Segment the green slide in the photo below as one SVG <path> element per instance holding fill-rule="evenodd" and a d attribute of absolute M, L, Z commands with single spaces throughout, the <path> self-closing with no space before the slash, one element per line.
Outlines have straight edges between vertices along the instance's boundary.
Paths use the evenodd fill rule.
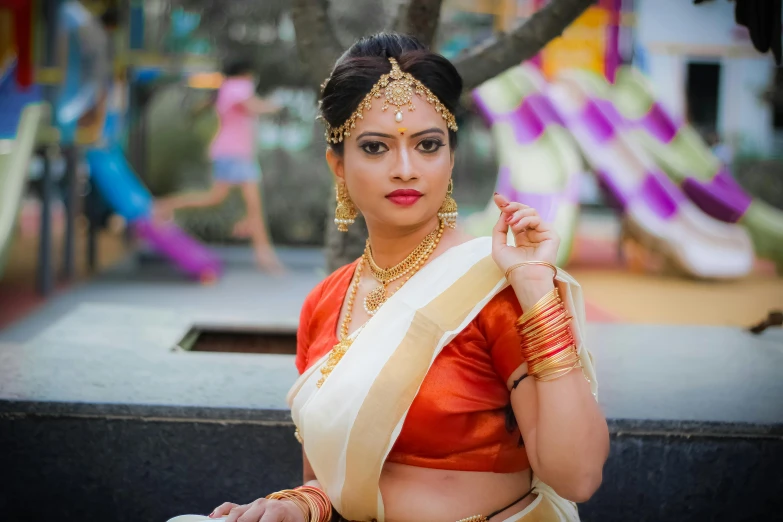
<path fill-rule="evenodd" d="M 0 138 L 0 276 L 4 270 L 8 257 L 26 181 L 28 164 L 34 148 L 38 128 L 42 113 L 41 103 L 27 104 L 21 112 L 15 136 L 11 137 Z"/>

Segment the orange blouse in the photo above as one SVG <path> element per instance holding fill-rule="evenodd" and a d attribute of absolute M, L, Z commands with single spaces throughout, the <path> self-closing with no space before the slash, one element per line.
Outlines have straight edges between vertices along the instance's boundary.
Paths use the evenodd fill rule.
<path fill-rule="evenodd" d="M 512 289 L 507 288 L 492 299 L 469 325 L 444 348 L 435 360 L 410 408 L 399 436 L 387 461 L 426 468 L 507 473 L 528 469 L 529 465 L 518 427 L 510 431 L 506 428 L 505 413 L 510 400 L 506 383 L 509 377 L 523 362 L 514 323 L 521 314 L 521 308 Z M 323 281 L 308 295 L 303 306 L 297 337 L 296 364 L 300 374 L 331 350 L 337 342 L 336 336 L 340 312 L 357 263 L 353 262 L 339 269 Z"/>

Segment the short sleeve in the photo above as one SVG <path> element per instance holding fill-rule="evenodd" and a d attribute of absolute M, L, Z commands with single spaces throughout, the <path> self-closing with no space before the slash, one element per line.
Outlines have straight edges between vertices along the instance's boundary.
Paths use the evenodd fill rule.
<path fill-rule="evenodd" d="M 300 318 L 297 333 L 297 344 L 295 364 L 300 374 L 304 372 L 307 366 L 308 356 L 308 350 L 311 342 L 310 335 L 310 325 L 313 314 L 323 292 L 323 281 L 312 290 L 305 300 L 300 313 Z"/>
<path fill-rule="evenodd" d="M 218 105 L 220 110 L 228 110 L 232 108 L 236 105 L 244 102 L 253 97 L 254 93 L 254 88 L 252 80 L 236 79 L 226 81 L 220 90 L 218 98 Z"/>
<path fill-rule="evenodd" d="M 509 378 L 525 361 L 522 357 L 520 341 L 514 325 L 522 313 L 521 307 L 512 288 L 510 286 L 493 298 L 477 316 L 478 326 L 484 335 L 491 355 L 493 367 L 505 385 Z"/>

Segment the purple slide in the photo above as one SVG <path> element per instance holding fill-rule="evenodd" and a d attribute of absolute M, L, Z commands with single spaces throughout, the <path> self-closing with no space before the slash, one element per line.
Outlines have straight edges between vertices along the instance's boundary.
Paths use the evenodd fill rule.
<path fill-rule="evenodd" d="M 188 275 L 203 282 L 211 282 L 221 274 L 222 268 L 221 263 L 217 255 L 189 236 L 173 223 L 156 224 L 150 218 L 152 199 L 149 193 L 135 176 L 120 150 L 92 149 L 87 154 L 91 178 L 101 193 L 114 210 L 128 221 L 137 235 L 170 260 L 182 271 Z"/>
<path fill-rule="evenodd" d="M 175 262 L 182 271 L 193 277 L 197 278 L 203 282 L 210 282 L 216 279 L 221 273 L 221 263 L 216 255 L 188 235 L 173 223 L 156 224 L 148 219 L 139 219 L 132 224 L 134 232 L 156 250 Z"/>
<path fill-rule="evenodd" d="M 748 233 L 736 225 L 721 222 L 705 214 L 660 170 L 652 159 L 622 132 L 623 128 L 616 115 L 603 106 L 601 93 L 609 87 L 605 80 L 592 72 L 572 70 L 560 75 L 556 83 L 550 85 L 547 94 L 596 173 L 602 185 L 624 215 L 627 233 L 643 246 L 662 255 L 681 270 L 694 277 L 715 279 L 743 277 L 752 269 L 753 251 Z"/>
<path fill-rule="evenodd" d="M 496 187 L 496 191 L 507 198 L 534 207 L 543 219 L 553 224 L 561 239 L 557 262 L 561 266 L 567 263 L 573 243 L 579 211 L 578 199 L 579 181 L 584 169 L 578 147 L 569 134 L 550 102 L 542 92 L 545 82 L 538 71 L 526 64 L 510 69 L 485 83 L 472 92 L 477 107 L 491 129 L 500 165 Z M 494 203 L 491 199 L 485 210 L 468 216 L 464 224 L 467 231 L 474 235 L 489 235 L 499 217 Z"/>

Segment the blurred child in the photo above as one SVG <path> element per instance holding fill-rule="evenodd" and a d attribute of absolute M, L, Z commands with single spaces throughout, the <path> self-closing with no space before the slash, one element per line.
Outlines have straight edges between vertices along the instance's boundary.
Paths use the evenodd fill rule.
<path fill-rule="evenodd" d="M 240 186 L 247 211 L 246 218 L 235 225 L 235 234 L 247 235 L 251 238 L 258 267 L 273 272 L 281 272 L 282 268 L 269 239 L 263 214 L 260 193 L 261 170 L 255 155 L 255 116 L 279 112 L 279 107 L 258 97 L 255 93 L 255 83 L 252 63 L 248 61 L 237 61 L 227 66 L 224 72 L 225 78 L 218 92 L 215 107 L 219 120 L 219 129 L 210 146 L 209 154 L 213 164 L 213 183 L 210 189 L 200 192 L 181 194 L 158 199 L 155 204 L 155 216 L 159 219 L 171 219 L 175 210 L 186 208 L 199 208 L 213 206 L 223 202 L 233 186 Z"/>

